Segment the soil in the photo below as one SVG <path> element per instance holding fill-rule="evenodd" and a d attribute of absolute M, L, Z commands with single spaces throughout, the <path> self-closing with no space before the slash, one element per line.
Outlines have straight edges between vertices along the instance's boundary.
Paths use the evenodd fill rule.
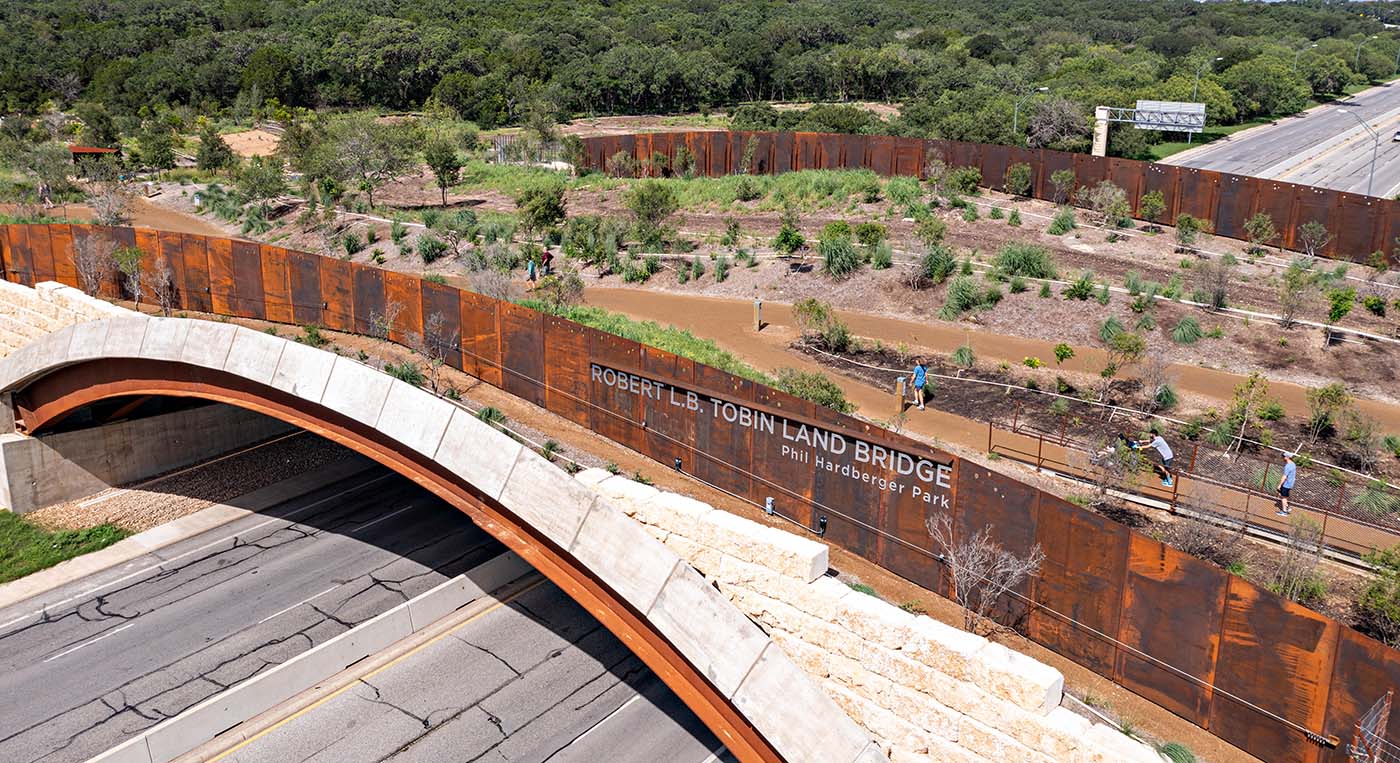
<path fill-rule="evenodd" d="M 235 154 L 241 157 L 264 156 L 273 155 L 277 150 L 280 143 L 280 135 L 262 128 L 224 134 L 223 138 Z"/>

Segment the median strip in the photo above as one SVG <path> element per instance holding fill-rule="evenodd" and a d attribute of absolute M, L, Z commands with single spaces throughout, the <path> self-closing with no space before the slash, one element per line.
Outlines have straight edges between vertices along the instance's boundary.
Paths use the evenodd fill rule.
<path fill-rule="evenodd" d="M 499 602 L 489 595 L 532 572 L 532 568 L 513 552 L 506 552 L 297 656 L 199 704 L 90 759 L 89 763 L 166 763 L 217 739 L 222 751 L 238 746 L 303 709 L 284 708 L 286 712 L 268 713 L 313 687 L 334 691 L 342 682 L 322 684 L 351 666 L 391 648 L 396 654 L 415 645 L 404 641 L 418 633 L 430 638 L 442 619 L 470 605 L 493 606 Z M 328 697 L 313 698 L 313 705 Z M 260 722 L 243 726 L 251 719 Z"/>

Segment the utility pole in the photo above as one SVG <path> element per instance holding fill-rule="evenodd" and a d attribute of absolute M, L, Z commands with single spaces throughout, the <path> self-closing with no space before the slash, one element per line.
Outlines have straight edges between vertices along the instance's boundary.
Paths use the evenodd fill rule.
<path fill-rule="evenodd" d="M 1295 58 L 1292 67 L 1292 71 L 1296 72 L 1301 53 L 1307 50 L 1313 49 L 1318 47 L 1318 43 L 1313 43 L 1302 48 L 1299 48 L 1295 53 Z M 1396 56 L 1399 63 L 1400 61 L 1400 56 Z M 1396 65 L 1400 66 L 1400 63 Z"/>
<path fill-rule="evenodd" d="M 1378 38 L 1375 34 L 1360 40 L 1358 44 L 1354 64 L 1353 69 L 1359 71 L 1359 59 L 1360 53 L 1366 41 Z"/>
<path fill-rule="evenodd" d="M 1022 104 L 1037 92 L 1046 92 L 1050 89 L 1047 87 L 1038 87 L 1029 91 L 1016 102 L 1013 109 L 1013 133 L 1019 136 L 1019 110 Z"/>

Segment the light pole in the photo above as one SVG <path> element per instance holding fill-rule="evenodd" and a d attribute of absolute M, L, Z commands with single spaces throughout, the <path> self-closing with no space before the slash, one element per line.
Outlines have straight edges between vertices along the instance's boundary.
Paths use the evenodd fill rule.
<path fill-rule="evenodd" d="M 1370 169 L 1366 194 L 1371 196 L 1373 187 L 1375 164 L 1378 152 L 1379 134 L 1371 128 L 1361 116 L 1350 110 L 1344 108 L 1337 110 L 1341 113 L 1345 113 L 1353 116 L 1370 135 L 1373 139 L 1373 153 L 1370 165 Z"/>
<path fill-rule="evenodd" d="M 1377 38 L 1376 34 L 1362 39 L 1359 41 L 1355 58 L 1353 69 L 1359 72 L 1359 59 L 1360 53 L 1366 41 Z"/>
<path fill-rule="evenodd" d="M 1224 57 L 1216 57 L 1203 63 L 1197 68 L 1193 85 L 1192 101 L 1195 102 L 1198 96 L 1199 80 L 1205 68 L 1210 65 L 1216 62 L 1222 61 Z M 1188 145 L 1191 145 L 1193 139 L 1194 133 L 1188 132 Z"/>
<path fill-rule="evenodd" d="M 1297 50 L 1295 53 L 1295 59 L 1292 66 L 1292 71 L 1296 72 L 1301 53 L 1307 50 L 1313 49 L 1318 47 L 1318 43 L 1313 43 Z M 1399 56 L 1397 60 L 1400 60 Z"/>
<path fill-rule="evenodd" d="M 1019 115 L 1019 109 L 1024 102 L 1038 92 L 1046 92 L 1050 89 L 1047 87 L 1037 87 L 1032 90 L 1027 92 L 1023 97 L 1016 101 L 1013 110 L 1013 134 L 1019 135 L 1019 123 L 1018 119 Z"/>

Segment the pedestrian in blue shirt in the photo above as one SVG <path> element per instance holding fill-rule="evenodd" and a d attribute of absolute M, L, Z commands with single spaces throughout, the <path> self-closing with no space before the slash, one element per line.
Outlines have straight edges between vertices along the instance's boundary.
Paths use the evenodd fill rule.
<path fill-rule="evenodd" d="M 913 370 L 911 380 L 914 397 L 919 410 L 925 410 L 925 389 L 927 381 L 927 373 L 926 368 L 922 360 L 917 360 Z"/>
<path fill-rule="evenodd" d="M 1276 514 L 1284 518 L 1290 516 L 1289 498 L 1291 490 L 1295 482 L 1297 469 L 1293 453 L 1285 452 L 1283 456 L 1285 461 L 1282 476 L 1277 487 L 1277 491 L 1280 496 L 1280 509 Z"/>
<path fill-rule="evenodd" d="M 536 281 L 537 266 L 534 258 L 532 255 L 527 262 L 527 273 L 528 281 L 532 283 Z"/>

